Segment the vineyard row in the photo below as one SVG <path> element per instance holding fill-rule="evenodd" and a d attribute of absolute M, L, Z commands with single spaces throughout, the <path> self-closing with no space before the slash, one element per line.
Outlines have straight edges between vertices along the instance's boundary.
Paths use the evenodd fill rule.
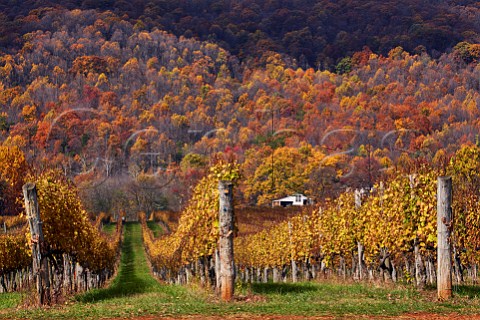
<path fill-rule="evenodd" d="M 461 283 L 467 280 L 477 282 L 480 242 L 479 169 L 479 152 L 477 147 L 463 147 L 441 171 L 427 166 L 418 169 L 416 174 L 396 174 L 377 184 L 370 190 L 363 192 L 348 190 L 336 199 L 325 202 L 273 227 L 252 235 L 236 237 L 234 248 L 237 279 L 245 281 L 272 280 L 279 281 L 289 278 L 296 282 L 299 278 L 310 279 L 335 275 L 356 280 L 390 279 L 394 281 L 414 282 L 420 287 L 436 281 L 437 237 L 437 176 L 447 173 L 453 177 L 454 194 L 452 206 L 453 214 L 452 235 L 450 240 L 452 245 L 454 281 Z M 146 250 L 157 274 L 168 282 L 183 282 L 196 277 L 214 282 L 217 274 L 218 204 L 217 175 L 211 175 L 202 180 L 195 190 L 193 198 L 180 219 L 178 230 L 168 236 L 155 239 L 144 223 L 143 231 Z"/>
<path fill-rule="evenodd" d="M 42 278 L 44 289 L 40 301 L 47 303 L 60 301 L 67 294 L 84 291 L 94 288 L 100 288 L 115 272 L 120 251 L 123 227 L 120 218 L 117 224 L 116 231 L 111 235 L 100 233 L 102 216 L 100 216 L 95 225 L 90 222 L 87 214 L 83 208 L 73 185 L 63 178 L 61 173 L 54 171 L 47 171 L 35 179 L 34 188 L 38 202 L 32 207 L 38 207 L 40 222 L 32 223 L 33 219 L 26 203 L 27 217 L 15 217 L 15 227 L 14 232 L 0 235 L 0 292 L 9 292 L 27 289 L 36 284 L 38 289 L 38 278 Z M 43 233 L 41 242 L 37 235 L 33 236 L 31 232 L 35 225 L 41 225 Z M 34 259 L 37 255 L 41 265 L 36 265 Z M 32 253 L 34 247 L 40 248 Z M 23 218 L 23 225 L 18 222 Z"/>

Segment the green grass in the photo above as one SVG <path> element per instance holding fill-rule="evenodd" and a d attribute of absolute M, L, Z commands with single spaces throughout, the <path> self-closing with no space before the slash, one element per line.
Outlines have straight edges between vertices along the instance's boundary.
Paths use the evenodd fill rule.
<path fill-rule="evenodd" d="M 157 222 L 153 221 L 147 221 L 147 225 L 150 230 L 152 230 L 153 233 L 155 237 L 159 237 L 162 233 L 163 235 L 163 230 L 162 228 Z"/>
<path fill-rule="evenodd" d="M 110 235 L 114 234 L 116 230 L 116 223 L 107 223 L 109 224 L 104 224 L 102 228 L 103 232 Z"/>
<path fill-rule="evenodd" d="M 4 293 L 0 294 L 0 310 L 14 307 L 18 305 L 22 300 L 23 295 L 20 293 L 14 292 L 16 293 Z"/>
<path fill-rule="evenodd" d="M 362 315 L 393 316 L 408 312 L 427 312 L 443 314 L 454 313 L 478 313 L 480 309 L 480 288 L 465 286 L 456 288 L 456 296 L 452 301 L 441 303 L 435 301 L 435 291 L 419 292 L 410 287 L 379 284 L 345 284 L 329 282 L 319 283 L 238 284 L 236 288 L 237 301 L 229 304 L 223 303 L 206 291 L 193 287 L 186 287 L 171 285 L 162 285 L 151 276 L 142 245 L 140 224 L 128 223 L 125 226 L 125 237 L 119 271 L 117 276 L 106 289 L 93 290 L 75 297 L 65 305 L 59 305 L 49 308 L 34 309 L 14 308 L 21 300 L 21 294 L 0 294 L 0 318 L 55 319 L 73 318 L 78 319 L 107 318 L 126 318 L 141 315 L 170 316 L 197 315 L 218 315 L 223 316 L 239 314 L 244 315 L 286 315 L 313 316 L 330 315 L 344 317 L 349 317 Z"/>

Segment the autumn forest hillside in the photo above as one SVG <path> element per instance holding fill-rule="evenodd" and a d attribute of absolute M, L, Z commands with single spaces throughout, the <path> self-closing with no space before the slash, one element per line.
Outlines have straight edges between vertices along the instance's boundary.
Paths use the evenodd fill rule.
<path fill-rule="evenodd" d="M 480 67 L 476 66 L 480 53 L 477 19 L 479 12 L 474 2 L 426 1 L 389 2 L 339 1 L 253 1 L 175 1 L 88 1 L 0 2 L 1 37 L 0 60 L 0 130 L 1 154 L 14 149 L 24 154 L 30 170 L 37 171 L 56 166 L 78 185 L 85 203 L 91 212 L 114 212 L 120 209 L 150 212 L 164 208 L 181 209 L 188 199 L 195 181 L 204 175 L 209 165 L 221 159 L 235 159 L 243 166 L 239 198 L 242 204 L 269 204 L 272 199 L 300 191 L 318 200 L 336 195 L 347 188 L 368 187 L 396 171 L 411 172 L 426 164 L 442 168 L 462 144 L 478 144 Z M 0 201 L 3 211 L 18 213 L 18 203 L 3 197 Z M 19 192 L 20 183 L 13 184 L 6 180 L 0 186 L 4 194 Z M 8 168 L 3 167 L 0 173 L 8 178 Z"/>

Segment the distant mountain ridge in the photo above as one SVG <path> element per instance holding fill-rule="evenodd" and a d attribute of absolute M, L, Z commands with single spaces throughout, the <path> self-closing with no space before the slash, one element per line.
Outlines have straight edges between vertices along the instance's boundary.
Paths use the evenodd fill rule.
<path fill-rule="evenodd" d="M 475 1 L 440 1 L 418 0 L 394 1 L 334 0 L 273 0 L 269 1 L 251 0 L 234 1 L 230 0 L 186 0 L 116 1 L 112 0 L 96 1 L 25 1 L 3 0 L 0 4 L 0 47 L 20 46 L 22 34 L 38 29 L 36 22 L 47 8 L 86 9 L 109 10 L 140 28 L 151 30 L 155 27 L 175 34 L 215 42 L 240 58 L 258 64 L 264 64 L 271 51 L 284 54 L 301 67 L 320 67 L 332 69 L 343 57 L 351 55 L 367 46 L 374 52 L 386 55 L 393 48 L 399 46 L 412 53 L 426 51 L 434 57 L 448 51 L 460 41 L 480 42 L 480 24 L 476 23 L 480 17 L 480 5 Z"/>

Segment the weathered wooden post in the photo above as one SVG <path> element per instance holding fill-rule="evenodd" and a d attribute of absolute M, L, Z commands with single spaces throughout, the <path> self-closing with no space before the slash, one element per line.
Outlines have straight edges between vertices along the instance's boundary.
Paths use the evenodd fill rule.
<path fill-rule="evenodd" d="M 234 293 L 234 254 L 233 248 L 234 226 L 233 190 L 233 183 L 230 181 L 219 181 L 219 229 L 220 236 L 219 243 L 220 277 L 220 284 L 221 296 L 224 301 L 231 301 Z"/>
<path fill-rule="evenodd" d="M 37 197 L 37 190 L 34 183 L 26 183 L 23 187 L 25 206 L 28 221 L 31 235 L 33 267 L 33 272 L 36 279 L 36 283 L 38 296 L 38 301 L 40 305 L 46 304 L 50 304 L 51 300 L 50 293 L 50 279 L 48 267 L 48 263 L 45 257 L 43 257 L 45 247 L 39 208 Z"/>
<path fill-rule="evenodd" d="M 452 268 L 451 245 L 452 219 L 452 181 L 451 177 L 439 177 L 437 187 L 437 268 L 437 287 L 438 299 L 445 300 L 452 297 Z"/>
<path fill-rule="evenodd" d="M 358 280 L 362 280 L 363 276 L 363 261 L 364 247 L 361 241 L 357 241 L 358 265 Z M 356 189 L 355 188 L 354 194 L 355 208 L 357 211 L 361 209 L 362 203 L 362 194 L 360 190 Z"/>

